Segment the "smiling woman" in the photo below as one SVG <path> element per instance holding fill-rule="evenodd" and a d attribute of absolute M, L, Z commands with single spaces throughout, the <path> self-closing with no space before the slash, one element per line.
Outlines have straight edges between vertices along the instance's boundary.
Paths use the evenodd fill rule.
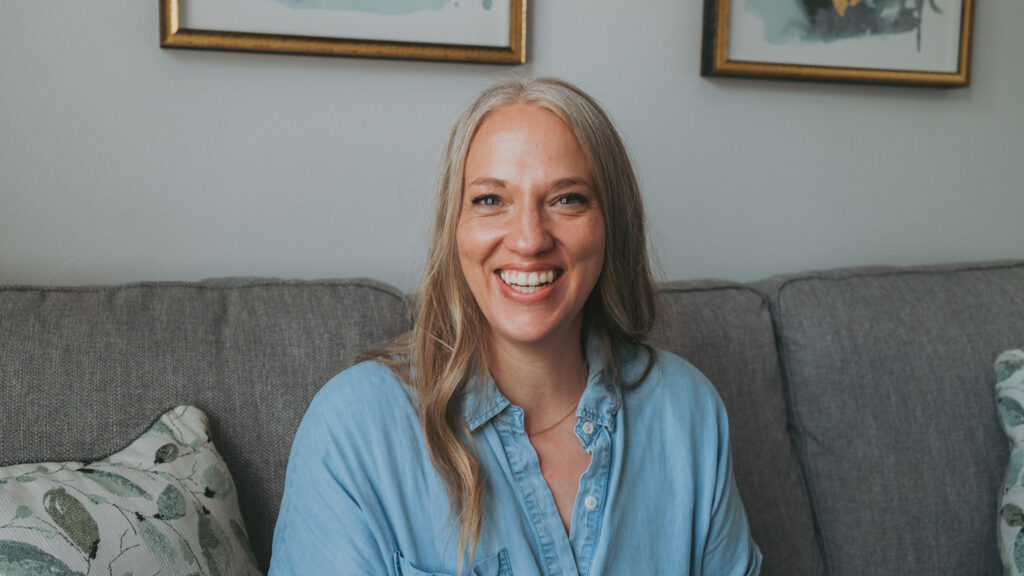
<path fill-rule="evenodd" d="M 594 100 L 574 86 L 555 79 L 503 82 L 484 92 L 455 122 L 442 160 L 433 231 L 412 331 L 329 382 L 312 402 L 294 441 L 274 543 L 271 574 L 480 575 L 588 574 L 757 575 L 761 561 L 733 480 L 725 409 L 710 383 L 688 362 L 644 343 L 655 319 L 656 292 L 648 264 L 642 202 L 628 155 L 613 125 Z"/>

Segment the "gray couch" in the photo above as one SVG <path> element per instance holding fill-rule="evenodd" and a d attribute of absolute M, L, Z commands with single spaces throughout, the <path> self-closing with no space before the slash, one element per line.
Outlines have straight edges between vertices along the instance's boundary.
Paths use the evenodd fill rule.
<path fill-rule="evenodd" d="M 1009 449 L 995 414 L 992 363 L 998 351 L 1024 345 L 1024 261 L 915 268 L 861 268 L 783 276 L 752 284 L 711 281 L 672 282 L 662 286 L 663 317 L 654 343 L 688 358 L 715 383 L 730 412 L 736 479 L 764 557 L 766 575 L 996 575 L 1001 571 L 996 542 L 996 501 Z M 139 436 L 161 411 L 182 403 L 196 404 L 210 414 L 213 437 L 236 479 L 242 509 L 258 560 L 267 568 L 291 438 L 313 394 L 331 376 L 350 364 L 360 350 L 408 328 L 408 301 L 398 290 L 371 280 L 305 282 L 264 279 L 229 279 L 198 282 L 71 288 L 9 287 L 0 289 L 0 463 L 94 459 L 115 452 Z"/>

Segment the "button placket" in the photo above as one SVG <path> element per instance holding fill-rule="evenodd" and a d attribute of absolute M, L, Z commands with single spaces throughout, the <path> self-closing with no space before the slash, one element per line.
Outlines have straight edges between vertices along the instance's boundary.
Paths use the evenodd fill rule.
<path fill-rule="evenodd" d="M 513 407 L 513 415 L 518 417 L 507 419 L 499 417 L 493 423 L 499 446 L 505 453 L 515 487 L 538 542 L 546 574 L 554 576 L 577 573 L 570 543 L 568 547 L 559 545 L 558 540 L 565 538 L 565 532 L 546 483 L 540 471 L 539 461 L 522 424 L 521 412 L 516 413 L 517 408 Z"/>
<path fill-rule="evenodd" d="M 573 525 L 570 538 L 580 574 L 588 574 L 598 540 L 600 536 L 604 513 L 603 501 L 606 496 L 611 466 L 611 436 L 606 428 L 595 426 L 593 434 L 586 434 L 581 425 L 578 432 L 584 432 L 583 440 L 586 450 L 591 453 L 591 464 L 581 479 L 577 503 L 579 507 L 574 514 Z"/>

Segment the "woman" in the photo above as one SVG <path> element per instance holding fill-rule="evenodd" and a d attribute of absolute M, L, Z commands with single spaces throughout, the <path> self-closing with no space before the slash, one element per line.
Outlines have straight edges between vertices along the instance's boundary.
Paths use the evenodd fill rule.
<path fill-rule="evenodd" d="M 274 543 L 271 574 L 423 575 L 469 573 L 479 575 L 600 574 L 757 574 L 761 560 L 732 478 L 725 411 L 709 382 L 687 362 L 643 344 L 655 318 L 656 295 L 648 264 L 641 197 L 624 146 L 604 112 L 581 90 L 556 79 L 503 82 L 488 89 L 460 116 L 449 137 L 440 175 L 433 233 L 412 331 L 386 350 L 335 377 L 314 399 L 295 438 Z"/>

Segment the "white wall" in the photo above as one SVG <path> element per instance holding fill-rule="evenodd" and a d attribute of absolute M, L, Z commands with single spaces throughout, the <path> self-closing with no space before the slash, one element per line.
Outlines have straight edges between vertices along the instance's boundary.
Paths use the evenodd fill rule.
<path fill-rule="evenodd" d="M 309 278 L 369 275 L 411 290 L 422 258 L 433 167 L 448 126 L 474 93 L 510 68 L 498 66 L 169 50 L 159 49 L 156 0 L 0 0 L 0 283 L 80 284 L 251 275 Z M 529 64 L 513 69 L 521 73 L 561 75 L 591 91 L 611 112 L 631 148 L 644 186 L 656 251 L 667 279 L 714 277 L 744 280 L 806 269 L 871 264 L 907 264 L 1024 257 L 1024 33 L 1024 1 L 978 2 L 971 87 L 951 90 L 703 78 L 698 75 L 702 3 L 695 0 L 654 1 L 532 0 L 529 21 Z"/>

